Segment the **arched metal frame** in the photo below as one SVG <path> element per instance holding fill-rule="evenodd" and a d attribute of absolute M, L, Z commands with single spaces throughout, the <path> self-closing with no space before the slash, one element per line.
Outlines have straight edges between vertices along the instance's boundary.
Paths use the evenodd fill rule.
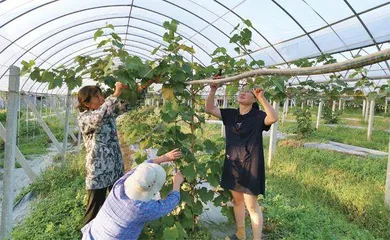
<path fill-rule="evenodd" d="M 272 1 L 280 8 L 303 30 L 305 34 L 291 38 L 275 44 L 273 44 L 266 38 L 256 29 L 252 28 L 270 45 L 257 50 L 252 52 L 252 54 L 265 48 L 269 47 L 273 48 L 283 61 L 289 66 L 288 62 L 284 58 L 277 50 L 275 47 L 275 45 L 293 40 L 307 35 L 320 52 L 321 51 L 313 38 L 309 35 L 313 33 L 329 27 L 338 37 L 342 41 L 344 45 L 346 45 L 337 33 L 332 27 L 334 25 L 355 17 L 357 18 L 373 41 L 378 50 L 381 49 L 380 45 L 381 43 L 376 41 L 372 34 L 360 17 L 360 15 L 390 4 L 390 2 L 383 3 L 379 5 L 363 11 L 357 13 L 347 0 L 343 0 L 351 10 L 354 15 L 329 24 L 322 16 L 311 7 L 310 7 L 326 24 L 326 26 L 307 32 L 300 24 L 297 20 L 293 18 L 291 14 L 286 10 L 278 3 L 274 0 Z M 159 13 L 153 10 L 134 5 L 134 0 L 132 0 L 132 4 L 123 4 L 100 6 L 78 10 L 50 20 L 49 22 L 55 21 L 61 17 L 92 9 L 110 7 L 122 6 L 126 6 L 130 7 L 129 13 L 127 17 L 128 19 L 128 23 L 126 29 L 127 33 L 130 26 L 130 21 L 133 17 L 131 15 L 133 7 L 138 7 L 141 9 L 159 14 Z M 10 23 L 16 19 L 24 15 L 43 7 L 56 2 L 59 0 L 45 3 L 28 10 L 8 21 L 0 26 L 0 28 Z M 174 7 L 178 7 L 187 12 L 206 22 L 211 26 L 215 28 L 219 31 L 223 33 L 222 31 L 211 23 L 190 11 L 179 6 L 175 4 L 164 0 L 164 2 L 168 3 L 174 6 Z M 21 38 L 37 28 L 47 23 L 47 22 L 38 26 L 24 34 L 11 43 L 15 43 Z M 243 18 L 233 11 L 230 11 L 241 19 Z M 214 1 L 228 9 L 230 9 L 225 6 L 216 0 Z M 385 61 L 386 66 L 390 71 L 389 63 Z M 9 44 L 6 48 L 2 49 L 0 53 L 4 52 L 9 46 Z M 125 34 L 125 41 L 127 41 L 128 34 Z M 361 49 L 366 46 L 361 46 L 355 49 Z M 384 68 L 379 64 L 380 67 L 386 72 Z M 192 29 L 194 32 L 200 33 Z M 169 18 L 173 19 L 168 16 L 164 16 Z M 352 48 L 347 51 L 352 51 Z M 301 0 L 304 2 L 308 5 L 304 0 Z M 230 37 L 225 34 L 225 36 Z M 28 53 L 31 49 L 27 51 Z M 157 25 L 159 24 L 153 23 Z"/>
<path fill-rule="evenodd" d="M 103 57 L 107 55 L 107 53 L 103 53 L 102 51 L 96 51 L 97 50 L 102 50 L 100 49 L 95 49 L 93 50 L 84 52 L 83 54 L 87 54 L 93 57 Z M 47 89 L 47 92 L 50 90 L 46 87 L 48 87 L 49 83 L 45 82 L 43 83 L 42 83 L 38 86 L 37 91 L 42 87 L 42 91 L 45 89 Z M 146 55 L 137 52 L 132 50 L 131 52 L 139 55 L 137 55 L 137 56 L 144 60 L 150 60 L 145 57 Z M 59 89 L 56 94 L 60 91 L 66 91 L 67 89 L 67 87 L 65 85 Z M 31 89 L 32 88 L 28 89 L 31 90 Z M 95 50 L 96 52 L 94 52 Z M 145 56 L 142 56 L 143 55 Z"/>
<path fill-rule="evenodd" d="M 86 51 L 76 55 L 83 55 L 87 54 L 91 56 L 92 56 L 95 54 L 103 53 L 103 50 L 105 49 L 91 49 L 93 50 Z M 139 52 L 133 50 L 125 49 L 127 50 L 131 53 L 136 53 L 140 57 L 145 60 L 153 60 L 153 58 L 149 56 Z M 71 56 L 73 53 L 71 55 L 67 55 L 67 56 L 59 60 L 55 65 L 57 64 L 66 58 Z M 73 60 L 73 58 L 70 59 L 63 64 L 66 64 Z M 32 85 L 28 91 L 30 91 L 32 87 L 33 87 L 36 82 L 36 80 L 33 85 Z M 41 84 L 37 89 L 37 92 L 42 84 L 42 83 Z M 95 45 L 92 45 L 88 47 L 91 47 Z M 107 55 L 108 54 L 104 54 L 103 56 Z M 81 50 L 83 50 L 82 48 Z"/>
<path fill-rule="evenodd" d="M 64 59 L 70 56 L 75 54 L 75 52 L 71 52 L 73 53 L 67 55 L 61 59 L 55 64 L 52 64 L 52 66 L 50 68 L 62 61 Z M 142 42 L 134 41 L 131 42 L 137 42 L 141 44 L 147 45 L 151 47 L 156 47 L 154 46 L 153 46 L 146 44 Z M 22 90 L 23 88 L 29 79 L 27 79 L 22 86 Z M 73 45 L 69 45 L 60 50 L 61 51 L 67 48 L 68 47 L 69 47 Z M 80 41 L 83 41 L 89 40 L 92 38 L 88 38 L 86 39 Z M 92 45 L 88 46 L 89 47 L 95 46 L 97 44 Z M 131 35 L 133 34 L 129 34 L 127 35 Z M 80 50 L 81 49 L 77 50 L 80 51 Z M 160 50 L 160 51 L 164 52 L 161 50 Z M 51 57 L 50 55 L 49 59 Z M 30 87 L 29 91 L 31 89 Z M 40 66 L 43 64 L 39 65 Z M 82 48 L 81 50 L 83 50 Z"/>
<path fill-rule="evenodd" d="M 43 23 L 23 34 L 13 41 L 3 49 L 0 52 L 0 54 L 13 44 L 26 35 L 30 33 L 40 27 L 51 22 L 59 19 L 60 18 L 84 11 L 107 7 L 130 6 L 128 5 L 109 5 L 107 6 L 99 6 L 97 7 L 84 9 L 66 14 L 62 15 L 59 17 L 50 20 Z M 219 47 L 216 43 L 207 37 L 197 31 L 191 27 L 187 25 L 182 23 L 182 24 L 190 29 L 195 32 L 196 32 L 206 39 L 210 41 L 211 43 L 217 47 Z M 204 52 L 211 58 L 211 55 L 205 50 L 196 43 L 191 41 L 185 37 L 185 36 L 178 33 L 176 33 L 184 39 L 186 39 L 196 46 Z M 28 50 L 29 53 L 35 46 L 36 46 L 51 37 L 55 35 L 68 29 L 73 28 L 73 26 L 72 26 L 60 31 L 55 34 L 51 35 L 38 43 Z M 97 20 L 88 21 L 84 23 L 77 24 L 74 26 L 77 26 L 92 22 L 104 20 L 115 19 L 120 18 L 118 17 L 111 17 L 113 18 L 95 19 Z M 137 18 L 135 18 L 135 19 L 149 23 L 161 27 L 163 26 L 148 20 Z M 171 19 L 174 19 L 164 14 L 163 14 L 150 10 L 143 8 L 141 8 L 141 9 L 155 13 Z M 148 30 L 133 26 L 132 27 L 137 29 L 146 31 L 150 33 L 161 37 L 161 36 Z M 17 59 L 13 64 L 15 64 L 25 53 Z M 4 74 L 0 77 L 1 78 L 2 78 Z M 128 18 L 126 17 L 121 17 L 124 18 Z"/>

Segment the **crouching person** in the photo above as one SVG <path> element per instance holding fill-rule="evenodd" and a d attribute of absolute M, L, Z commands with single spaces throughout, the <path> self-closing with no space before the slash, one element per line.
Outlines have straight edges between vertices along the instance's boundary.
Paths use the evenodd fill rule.
<path fill-rule="evenodd" d="M 166 171 L 158 164 L 175 160 L 181 157 L 181 152 L 176 149 L 152 160 L 148 160 L 126 174 L 115 183 L 105 202 L 97 215 L 95 219 L 82 228 L 83 240 L 98 240 L 137 239 L 146 223 L 167 215 L 176 208 L 180 200 L 180 187 L 184 180 L 183 176 L 179 171 L 173 178 L 173 189 L 165 199 L 155 200 L 154 197 L 160 191 L 166 180 Z"/>

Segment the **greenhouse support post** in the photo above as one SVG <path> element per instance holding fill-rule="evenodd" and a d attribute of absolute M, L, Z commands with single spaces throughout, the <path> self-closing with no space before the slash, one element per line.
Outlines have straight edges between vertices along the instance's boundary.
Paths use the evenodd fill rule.
<path fill-rule="evenodd" d="M 317 131 L 319 128 L 320 122 L 322 113 L 323 105 L 324 103 L 322 99 L 319 103 L 317 118 L 316 127 Z"/>
<path fill-rule="evenodd" d="M 225 93 L 223 99 L 223 108 L 227 108 L 228 106 L 228 99 L 227 94 L 225 89 Z M 222 137 L 226 137 L 225 126 L 224 124 L 221 124 L 221 135 Z"/>
<path fill-rule="evenodd" d="M 336 109 L 336 101 L 333 101 L 332 108 L 332 114 L 334 114 Z"/>
<path fill-rule="evenodd" d="M 370 141 L 372 140 L 373 121 L 374 119 L 375 101 L 376 100 L 371 100 L 370 103 L 370 109 L 368 125 L 367 140 Z"/>
<path fill-rule="evenodd" d="M 364 118 L 365 122 L 366 124 L 368 119 L 369 113 L 369 109 L 370 101 L 366 100 L 365 115 L 365 120 Z"/>
<path fill-rule="evenodd" d="M 341 111 L 342 109 L 342 100 L 340 99 L 338 103 L 338 110 Z"/>
<path fill-rule="evenodd" d="M 366 100 L 363 100 L 362 109 L 362 116 L 365 116 L 366 102 Z"/>
<path fill-rule="evenodd" d="M 287 99 L 286 112 L 286 116 L 287 116 L 289 109 L 289 103 L 290 99 L 288 97 Z"/>
<path fill-rule="evenodd" d="M 65 161 L 66 157 L 67 142 L 68 136 L 69 126 L 69 122 L 71 103 L 71 92 L 72 91 L 68 90 L 66 98 L 66 109 L 64 126 L 64 130 L 63 145 L 62 150 L 63 148 L 63 161 Z"/>
<path fill-rule="evenodd" d="M 389 99 L 385 98 L 385 103 L 384 112 L 386 115 L 388 108 L 388 100 Z"/>
<path fill-rule="evenodd" d="M 7 132 L 6 136 L 5 147 L 4 170 L 3 181 L 3 194 L 2 211 L 1 220 L 0 235 L 0 239 L 7 239 L 11 237 L 12 228 L 13 224 L 13 217 L 12 213 L 13 209 L 14 193 L 14 172 L 16 153 L 17 115 L 19 100 L 20 71 L 19 67 L 11 66 L 9 71 L 9 78 L 8 101 L 6 121 Z"/>
<path fill-rule="evenodd" d="M 271 129 L 269 146 L 268 161 L 268 167 L 272 166 L 271 165 L 272 157 L 273 157 L 276 150 L 277 136 L 277 132 L 278 122 L 276 122 L 272 124 Z M 277 114 L 279 111 L 279 102 L 274 101 L 273 103 L 273 107 Z"/>
<path fill-rule="evenodd" d="M 385 195 L 385 204 L 387 204 L 390 208 L 390 136 L 389 138 L 389 147 L 388 158 L 387 171 L 386 178 Z"/>
<path fill-rule="evenodd" d="M 283 106 L 282 118 L 281 123 L 283 126 L 285 118 L 287 114 L 288 104 L 288 99 L 286 99 Z"/>

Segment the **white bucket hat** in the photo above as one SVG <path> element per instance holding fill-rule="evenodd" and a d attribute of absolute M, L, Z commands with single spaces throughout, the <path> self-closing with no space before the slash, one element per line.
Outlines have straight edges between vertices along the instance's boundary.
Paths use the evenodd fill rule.
<path fill-rule="evenodd" d="M 124 182 L 125 190 L 126 195 L 131 199 L 135 200 L 146 201 L 151 200 L 160 190 L 164 184 L 166 180 L 166 173 L 163 167 L 158 164 L 150 163 L 141 163 L 135 170 Z"/>

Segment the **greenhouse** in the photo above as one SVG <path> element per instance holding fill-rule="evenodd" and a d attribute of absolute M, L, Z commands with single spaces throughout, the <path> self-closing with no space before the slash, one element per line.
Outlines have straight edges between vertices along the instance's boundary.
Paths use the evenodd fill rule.
<path fill-rule="evenodd" d="M 0 0 L 0 239 L 342 239 L 390 239 L 390 27 L 390 1 L 327 0 L 250 0 L 202 1 L 184 0 L 77 1 L 41 0 Z"/>

